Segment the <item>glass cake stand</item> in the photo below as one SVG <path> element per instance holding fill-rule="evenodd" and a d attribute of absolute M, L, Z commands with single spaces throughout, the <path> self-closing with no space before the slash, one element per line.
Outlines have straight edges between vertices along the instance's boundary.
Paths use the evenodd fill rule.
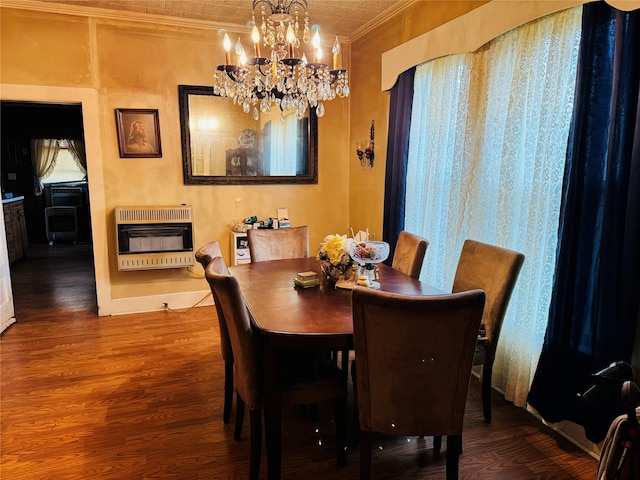
<path fill-rule="evenodd" d="M 358 243 L 352 243 L 349 249 L 349 253 L 354 262 L 358 265 L 357 272 L 355 279 L 355 284 L 376 289 L 380 289 L 380 285 L 376 278 L 376 264 L 385 261 L 388 257 L 390 249 L 388 242 L 378 241 L 366 241 Z"/>

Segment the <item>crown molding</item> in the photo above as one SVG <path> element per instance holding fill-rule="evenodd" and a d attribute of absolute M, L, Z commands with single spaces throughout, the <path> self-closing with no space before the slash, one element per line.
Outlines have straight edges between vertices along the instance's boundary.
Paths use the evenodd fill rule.
<path fill-rule="evenodd" d="M 161 15 L 145 13 L 123 11 L 86 6 L 51 3 L 32 0 L 0 0 L 0 7 L 7 8 L 13 8 L 57 14 L 71 15 L 126 22 L 133 22 L 174 27 L 191 28 L 215 31 L 223 29 L 231 33 L 245 34 L 247 29 L 235 24 Z"/>
<path fill-rule="evenodd" d="M 348 40 L 352 42 L 362 37 L 370 31 L 381 25 L 396 15 L 408 8 L 412 5 L 419 2 L 421 0 L 401 0 L 379 14 L 371 20 L 359 28 L 348 36 Z"/>

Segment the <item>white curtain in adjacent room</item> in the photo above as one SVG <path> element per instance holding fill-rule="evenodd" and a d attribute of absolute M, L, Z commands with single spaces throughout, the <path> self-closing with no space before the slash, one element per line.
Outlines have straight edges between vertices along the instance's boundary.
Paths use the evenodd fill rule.
<path fill-rule="evenodd" d="M 428 62 L 416 68 L 407 177 L 405 229 L 427 237 L 430 242 L 421 277 L 424 281 L 450 291 L 463 240 L 469 238 L 523 252 L 526 258 L 504 322 L 493 372 L 494 385 L 504 392 L 507 399 L 523 407 L 542 346 L 548 314 L 554 270 L 560 200 L 569 127 L 571 118 L 582 8 L 576 7 L 531 22 L 494 39 L 474 53 L 448 56 Z"/>
<path fill-rule="evenodd" d="M 76 140 L 69 139 L 67 142 L 67 147 L 81 172 L 86 175 L 87 162 L 86 157 L 86 153 L 84 141 L 80 140 Z"/>
<path fill-rule="evenodd" d="M 31 159 L 34 172 L 34 195 L 41 195 L 43 190 L 43 179 L 47 178 L 53 170 L 55 166 L 58 153 L 60 148 L 60 144 L 59 140 L 53 139 L 31 139 Z"/>

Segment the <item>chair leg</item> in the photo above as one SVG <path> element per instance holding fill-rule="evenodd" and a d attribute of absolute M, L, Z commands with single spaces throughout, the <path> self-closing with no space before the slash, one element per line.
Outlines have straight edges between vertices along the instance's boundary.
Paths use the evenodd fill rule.
<path fill-rule="evenodd" d="M 234 390 L 233 383 L 233 363 L 229 362 L 225 364 L 225 370 L 224 393 L 224 401 L 223 420 L 225 424 L 228 424 L 230 420 L 233 400 L 233 394 Z"/>
<path fill-rule="evenodd" d="M 234 432 L 234 440 L 240 440 L 245 410 L 245 404 L 243 400 L 238 393 L 236 396 L 236 418 Z"/>
<path fill-rule="evenodd" d="M 351 364 L 352 387 L 353 389 L 353 426 L 354 438 L 356 444 L 359 438 L 358 433 L 360 429 L 357 390 L 356 379 L 355 360 L 353 360 Z"/>
<path fill-rule="evenodd" d="M 482 374 L 482 402 L 484 417 L 487 423 L 491 422 L 492 417 L 491 410 L 491 401 L 492 379 L 492 372 L 493 362 L 489 362 L 484 364 Z"/>
<path fill-rule="evenodd" d="M 347 400 L 345 397 L 335 399 L 335 419 L 336 437 L 337 459 L 338 466 L 344 466 L 347 462 L 347 451 L 346 453 L 347 444 L 346 440 L 347 434 L 347 424 L 346 426 L 347 418 Z"/>
<path fill-rule="evenodd" d="M 433 445 L 434 451 L 440 452 L 439 451 L 441 450 L 442 442 L 442 436 L 438 435 L 439 436 L 434 436 L 433 441 Z"/>
<path fill-rule="evenodd" d="M 261 459 L 262 439 L 262 418 L 261 409 L 250 410 L 250 480 L 258 480 L 259 476 Z"/>
<path fill-rule="evenodd" d="M 458 480 L 459 468 L 459 458 L 462 447 L 462 435 L 448 435 L 447 438 L 446 465 L 446 480 Z"/>
<path fill-rule="evenodd" d="M 332 350 L 330 353 L 332 364 L 337 366 L 338 360 L 338 355 L 339 351 L 337 350 Z"/>
<path fill-rule="evenodd" d="M 369 480 L 371 475 L 371 457 L 372 441 L 373 433 L 368 431 L 360 431 L 360 480 Z"/>
<path fill-rule="evenodd" d="M 347 375 L 348 370 L 349 354 L 349 349 L 343 349 L 341 352 L 341 368 L 345 375 L 346 377 Z"/>

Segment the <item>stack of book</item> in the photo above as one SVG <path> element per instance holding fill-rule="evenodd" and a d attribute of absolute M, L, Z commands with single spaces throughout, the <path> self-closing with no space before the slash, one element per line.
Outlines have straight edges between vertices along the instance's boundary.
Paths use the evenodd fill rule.
<path fill-rule="evenodd" d="M 303 272 L 298 273 L 294 280 L 294 285 L 303 288 L 307 288 L 317 286 L 319 283 L 319 277 L 317 273 L 313 271 L 309 271 Z"/>

